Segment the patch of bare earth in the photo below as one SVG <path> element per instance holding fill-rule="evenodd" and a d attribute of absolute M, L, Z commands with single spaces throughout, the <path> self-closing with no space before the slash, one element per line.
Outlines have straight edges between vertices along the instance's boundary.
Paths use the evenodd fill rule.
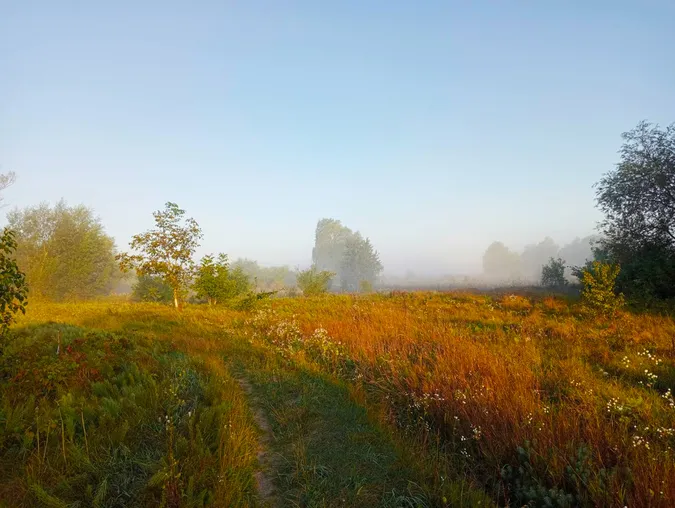
<path fill-rule="evenodd" d="M 257 457 L 261 469 L 254 473 L 258 495 L 263 503 L 268 507 L 275 508 L 280 506 L 276 493 L 271 473 L 274 469 L 274 465 L 269 450 L 269 446 L 272 436 L 272 432 L 271 427 L 266 417 L 261 409 L 255 405 L 252 386 L 248 380 L 240 377 L 236 379 L 243 391 L 249 396 L 250 406 L 254 419 L 261 432 Z"/>

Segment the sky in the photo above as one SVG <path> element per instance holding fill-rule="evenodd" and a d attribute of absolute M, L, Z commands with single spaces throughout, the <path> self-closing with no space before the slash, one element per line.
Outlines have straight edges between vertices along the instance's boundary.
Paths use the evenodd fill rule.
<path fill-rule="evenodd" d="M 593 232 L 600 215 L 595 207 L 593 184 L 617 162 L 622 134 L 644 119 L 664 126 L 675 121 L 675 1 L 658 1 L 367 1 L 130 1 L 98 2 L 0 1 L 0 172 L 16 171 L 18 181 L 4 192 L 6 210 L 61 200 L 92 207 L 122 251 L 133 235 L 152 227 L 152 212 L 172 200 L 198 221 L 205 234 L 199 253 L 218 252 L 255 259 L 264 265 L 279 264 L 309 266 L 316 222 L 323 217 L 335 218 L 371 239 L 388 273 L 472 273 L 480 270 L 482 252 L 494 239 L 517 249 L 551 235 L 560 245 Z"/>

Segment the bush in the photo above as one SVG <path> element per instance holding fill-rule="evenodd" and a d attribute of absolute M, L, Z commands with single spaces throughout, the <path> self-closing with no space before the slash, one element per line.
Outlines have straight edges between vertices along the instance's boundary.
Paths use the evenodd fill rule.
<path fill-rule="evenodd" d="M 318 271 L 314 266 L 309 269 L 302 271 L 297 274 L 297 284 L 305 296 L 311 296 L 326 293 L 335 274 L 328 271 Z"/>
<path fill-rule="evenodd" d="M 564 262 L 561 258 L 555 259 L 551 257 L 548 263 L 542 267 L 541 282 L 543 286 L 551 288 L 562 287 L 567 284 L 565 277 L 565 269 L 566 267 Z"/>
<path fill-rule="evenodd" d="M 584 269 L 581 273 L 581 280 L 583 288 L 581 294 L 582 304 L 585 309 L 594 313 L 609 315 L 615 314 L 624 304 L 624 299 L 623 294 L 615 292 L 616 279 L 620 272 L 620 267 L 618 265 L 594 261 L 591 266 Z"/>
<path fill-rule="evenodd" d="M 156 276 L 143 275 L 139 277 L 137 281 L 132 287 L 132 299 L 137 301 L 156 302 L 168 303 L 172 301 L 173 297 L 173 291 L 171 287 L 163 281 L 162 277 Z"/>
<path fill-rule="evenodd" d="M 28 291 L 24 273 L 19 268 L 13 256 L 17 246 L 15 239 L 15 234 L 12 230 L 5 228 L 0 238 L 0 335 L 4 335 L 11 325 L 15 320 L 15 313 L 20 312 L 25 313 L 26 300 Z"/>

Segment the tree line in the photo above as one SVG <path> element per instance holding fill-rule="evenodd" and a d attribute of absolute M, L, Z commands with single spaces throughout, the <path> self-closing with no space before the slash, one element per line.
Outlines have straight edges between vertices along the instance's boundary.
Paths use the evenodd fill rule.
<path fill-rule="evenodd" d="M 62 201 L 52 207 L 45 203 L 8 213 L 7 232 L 11 231 L 12 258 L 29 285 L 31 297 L 55 300 L 92 298 L 110 294 L 130 270 L 137 274 L 134 293 L 139 299 L 180 301 L 189 298 L 217 303 L 242 295 L 273 292 L 296 285 L 305 295 L 328 291 L 365 292 L 372 290 L 383 270 L 379 255 L 369 238 L 331 218 L 320 219 L 316 226 L 311 268 L 303 271 L 282 267 L 260 267 L 254 260 L 240 259 L 230 262 L 225 254 L 208 255 L 198 262 L 192 260 L 202 234 L 198 224 L 174 203 L 168 203 L 166 209 L 154 213 L 156 229 L 133 236 L 130 253 L 118 254 L 114 242 L 92 210 L 82 205 L 71 206 Z M 606 272 L 616 282 L 616 289 L 634 301 L 653 302 L 675 298 L 675 123 L 665 128 L 641 121 L 634 129 L 623 134 L 619 161 L 615 168 L 605 173 L 596 185 L 596 204 L 605 216 L 596 235 L 577 239 L 561 248 L 549 237 L 516 253 L 501 242 L 491 243 L 483 257 L 483 271 L 486 279 L 522 283 L 583 280 L 584 273 L 591 273 L 596 262 L 616 267 Z M 15 173 L 0 175 L 0 191 L 15 182 Z"/>

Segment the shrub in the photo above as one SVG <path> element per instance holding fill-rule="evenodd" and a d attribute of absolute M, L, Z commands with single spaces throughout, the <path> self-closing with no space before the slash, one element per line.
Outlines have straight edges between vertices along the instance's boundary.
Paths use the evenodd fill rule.
<path fill-rule="evenodd" d="M 562 287 L 567 284 L 565 277 L 565 263 L 561 258 L 555 259 L 551 257 L 548 263 L 542 267 L 541 282 L 543 286 L 551 288 Z"/>
<path fill-rule="evenodd" d="M 318 271 L 314 265 L 311 268 L 300 272 L 297 275 L 297 284 L 305 296 L 311 296 L 326 293 L 328 290 L 331 280 L 336 275 L 332 272 L 326 271 Z"/>
<path fill-rule="evenodd" d="M 616 279 L 620 271 L 619 265 L 612 264 L 594 261 L 591 266 L 584 269 L 581 274 L 581 280 L 583 288 L 581 294 L 582 304 L 585 309 L 594 313 L 612 315 L 624 305 L 624 299 L 623 294 L 615 292 L 615 287 Z"/>

